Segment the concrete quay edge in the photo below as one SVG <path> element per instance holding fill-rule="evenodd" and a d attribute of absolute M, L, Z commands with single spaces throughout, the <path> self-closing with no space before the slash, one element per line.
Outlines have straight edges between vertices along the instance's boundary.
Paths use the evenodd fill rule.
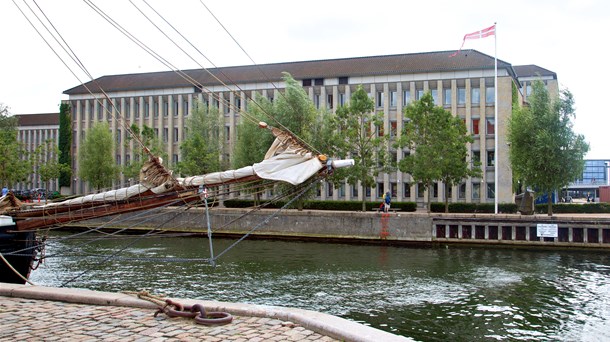
<path fill-rule="evenodd" d="M 255 317 L 264 317 L 293 322 L 313 331 L 339 340 L 359 342 L 372 341 L 414 341 L 406 337 L 397 335 L 355 322 L 328 314 L 302 309 L 241 303 L 233 303 L 214 301 L 173 298 L 172 299 L 187 305 L 198 303 L 203 305 L 209 311 L 218 311 L 227 312 L 233 315 Z M 133 307 L 153 310 L 159 307 L 155 304 L 128 294 L 97 291 L 73 288 L 59 288 L 14 284 L 0 283 L 0 296 L 66 302 L 80 304 Z"/>

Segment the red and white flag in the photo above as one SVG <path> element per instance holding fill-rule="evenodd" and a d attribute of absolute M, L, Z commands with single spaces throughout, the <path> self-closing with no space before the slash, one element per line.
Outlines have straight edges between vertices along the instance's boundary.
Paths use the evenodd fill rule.
<path fill-rule="evenodd" d="M 455 56 L 460 52 L 464 45 L 466 40 L 479 39 L 484 38 L 495 35 L 496 24 L 493 25 L 487 28 L 474 32 L 464 35 L 463 41 L 461 46 L 459 50 L 449 56 L 449 57 L 453 57 Z"/>

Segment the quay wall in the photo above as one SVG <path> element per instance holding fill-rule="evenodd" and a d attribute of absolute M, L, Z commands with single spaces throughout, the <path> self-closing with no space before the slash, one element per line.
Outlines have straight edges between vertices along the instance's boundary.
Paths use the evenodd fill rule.
<path fill-rule="evenodd" d="M 412 212 L 406 213 L 397 212 L 391 213 L 299 210 L 285 210 L 278 213 L 277 210 L 265 209 L 253 211 L 246 209 L 213 208 L 208 212 L 213 236 L 240 236 L 250 232 L 252 237 L 372 243 L 397 244 L 481 244 L 524 246 L 569 247 L 584 247 L 610 250 L 610 215 L 593 215 L 573 214 L 524 216 L 516 214 L 447 214 Z M 105 219 L 88 220 L 74 225 L 81 226 L 101 226 L 105 228 L 139 230 L 157 229 L 167 231 L 197 233 L 205 234 L 207 230 L 206 210 L 198 208 L 168 208 L 153 213 L 124 215 L 113 220 Z M 557 224 L 557 237 L 537 237 L 537 224 Z"/>

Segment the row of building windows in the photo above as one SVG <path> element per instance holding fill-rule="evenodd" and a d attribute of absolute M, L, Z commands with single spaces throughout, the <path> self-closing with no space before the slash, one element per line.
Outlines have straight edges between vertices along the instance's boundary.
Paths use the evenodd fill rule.
<path fill-rule="evenodd" d="M 342 184 L 336 188 L 333 184 L 327 182 L 324 186 L 326 197 L 333 197 L 336 191 L 339 198 L 346 198 L 346 188 L 351 189 L 351 198 L 358 198 L 360 187 Z M 424 198 L 425 186 L 420 183 L 417 184 L 403 183 L 402 194 L 402 198 L 410 199 L 413 190 L 417 198 Z M 376 197 L 383 198 L 386 191 L 384 187 L 384 183 L 377 183 L 376 189 L 369 187 L 365 188 L 365 197 L 370 198 L 373 190 L 376 192 Z M 471 182 L 471 199 L 480 199 L 482 182 Z M 467 193 L 467 183 L 465 182 L 457 186 L 457 199 L 466 199 Z M 486 199 L 495 199 L 495 183 L 486 183 Z M 394 199 L 398 197 L 398 183 L 391 182 L 389 191 Z M 432 198 L 439 198 L 439 183 L 433 184 L 431 194 Z M 453 189 L 447 187 L 447 196 L 451 199 Z M 317 197 L 322 197 L 322 188 L 317 188 Z"/>
<path fill-rule="evenodd" d="M 438 105 L 450 106 L 452 103 L 452 88 L 447 88 L 443 90 L 442 104 L 440 99 L 438 89 L 430 89 L 430 92 L 435 104 Z M 485 103 L 492 106 L 495 102 L 495 87 L 484 87 L 485 97 Z M 470 104 L 481 104 L 481 88 L 470 88 Z M 458 87 L 456 94 L 457 105 L 466 105 L 466 87 Z M 397 103 L 398 95 L 397 91 L 389 91 L 389 107 L 397 107 Z M 376 93 L 376 106 L 379 108 L 384 107 L 385 95 L 382 91 Z M 408 105 L 412 99 L 410 90 L 404 90 L 402 96 L 403 94 L 402 102 L 404 106 Z M 425 93 L 423 89 L 417 89 L 415 93 L 415 100 L 420 100 Z"/>

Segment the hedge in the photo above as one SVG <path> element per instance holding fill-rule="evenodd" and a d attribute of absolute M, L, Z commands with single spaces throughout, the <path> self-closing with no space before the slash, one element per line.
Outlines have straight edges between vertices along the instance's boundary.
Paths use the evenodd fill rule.
<path fill-rule="evenodd" d="M 319 210 L 355 211 L 361 211 L 362 206 L 362 202 L 358 201 L 330 201 L 312 200 L 310 201 L 306 201 L 303 206 L 304 209 Z M 232 199 L 224 201 L 224 205 L 229 208 L 245 208 L 254 206 L 254 200 Z M 414 202 L 392 202 L 391 207 L 399 209 L 406 212 L 414 212 L 418 205 Z M 286 202 L 282 201 L 275 202 L 261 201 L 261 204 L 266 204 L 264 208 L 280 208 L 284 206 Z M 373 210 L 378 208 L 381 202 L 365 202 L 367 211 Z M 293 203 L 291 208 L 296 208 L 296 203 Z"/>
<path fill-rule="evenodd" d="M 361 201 L 329 201 L 312 200 L 304 202 L 303 209 L 319 210 L 360 211 L 362 206 Z M 610 213 L 610 203 L 565 204 L 561 204 L 553 204 L 553 213 Z M 494 203 L 461 203 L 449 203 L 449 213 L 494 213 Z M 253 200 L 232 199 L 224 201 L 224 205 L 229 208 L 246 208 L 255 206 Z M 417 202 L 392 202 L 391 206 L 405 212 L 415 212 L 417 207 Z M 518 206 L 513 203 L 498 203 L 498 213 L 513 214 L 518 212 Z M 438 213 L 443 213 L 445 210 L 445 203 L 433 202 L 431 205 L 431 212 Z M 260 203 L 267 203 L 266 208 L 280 208 L 285 205 L 286 201 L 268 203 L 265 200 Z M 547 214 L 547 204 L 539 204 L 535 206 L 535 212 L 541 214 Z M 366 202 L 366 210 L 370 211 L 378 208 L 381 202 L 378 201 L 374 202 Z M 296 203 L 292 204 L 291 208 L 296 208 Z"/>

